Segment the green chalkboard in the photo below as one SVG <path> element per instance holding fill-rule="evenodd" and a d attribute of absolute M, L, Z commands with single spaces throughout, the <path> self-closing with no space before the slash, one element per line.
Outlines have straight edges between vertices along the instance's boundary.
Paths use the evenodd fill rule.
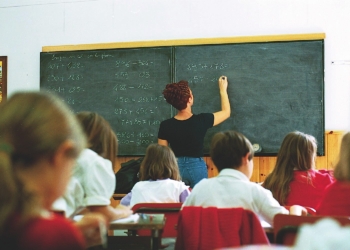
<path fill-rule="evenodd" d="M 161 86 L 171 81 L 171 48 L 165 48 L 129 49 L 61 52 L 57 53 L 41 53 L 41 67 L 40 78 L 41 88 L 58 94 L 68 103 L 74 112 L 85 111 L 92 111 L 97 112 L 109 121 L 117 136 L 119 145 L 118 150 L 118 155 L 143 155 L 147 146 L 151 143 L 157 141 L 158 128 L 161 121 L 169 117 L 171 106 L 167 104 L 162 95 Z"/>
<path fill-rule="evenodd" d="M 209 152 L 210 139 L 216 131 L 232 129 L 236 130 L 247 136 L 252 143 L 258 143 L 262 148 L 260 155 L 275 155 L 278 151 L 284 136 L 291 131 L 298 130 L 315 136 L 318 142 L 318 155 L 324 155 L 324 77 L 323 40 L 318 41 L 302 41 L 219 45 L 191 46 L 184 46 L 176 48 L 176 80 L 187 79 L 195 96 L 195 103 L 193 107 L 193 112 L 213 112 L 220 109 L 220 101 L 217 80 L 218 76 L 225 75 L 229 78 L 228 94 L 231 106 L 231 117 L 226 121 L 208 131 L 205 140 L 205 152 Z"/>
<path fill-rule="evenodd" d="M 41 88 L 58 94 L 68 103 L 74 112 L 86 110 L 98 112 L 110 122 L 118 137 L 120 156 L 144 155 L 146 148 L 150 143 L 157 142 L 157 135 L 160 122 L 173 116 L 176 112 L 162 97 L 162 91 L 167 83 L 183 80 L 188 80 L 195 98 L 193 113 L 212 112 L 220 110 L 220 101 L 217 80 L 220 75 L 228 75 L 229 83 L 228 92 L 231 105 L 231 117 L 220 125 L 209 129 L 205 141 L 205 154 L 208 154 L 211 137 L 218 131 L 233 129 L 245 134 L 251 142 L 260 144 L 262 150 L 258 155 L 276 155 L 284 136 L 289 132 L 297 130 L 314 135 L 318 142 L 318 155 L 324 155 L 324 53 L 323 40 L 214 44 L 167 46 L 113 49 L 49 52 L 42 52 L 40 58 L 40 80 Z"/>

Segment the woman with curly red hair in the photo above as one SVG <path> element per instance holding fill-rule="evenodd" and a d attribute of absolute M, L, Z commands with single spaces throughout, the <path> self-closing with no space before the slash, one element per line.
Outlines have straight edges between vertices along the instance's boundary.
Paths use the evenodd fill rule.
<path fill-rule="evenodd" d="M 230 117 L 231 110 L 227 90 L 228 82 L 226 76 L 221 76 L 218 81 L 221 100 L 221 110 L 214 113 L 207 113 L 193 114 L 191 109 L 194 99 L 192 92 L 188 85 L 187 81 L 182 80 L 177 83 L 167 84 L 163 92 L 164 97 L 168 103 L 178 110 L 178 113 L 173 117 L 162 122 L 159 129 L 158 136 L 158 143 L 161 145 L 170 146 L 177 158 L 181 176 L 183 181 L 192 188 L 201 180 L 208 177 L 207 167 L 203 157 L 203 143 L 206 132 L 208 129 L 221 123 Z"/>

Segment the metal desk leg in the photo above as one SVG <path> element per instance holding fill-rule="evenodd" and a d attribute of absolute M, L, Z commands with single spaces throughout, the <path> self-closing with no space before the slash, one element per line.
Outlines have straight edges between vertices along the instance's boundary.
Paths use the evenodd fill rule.
<path fill-rule="evenodd" d="M 151 247 L 151 249 L 154 250 L 158 250 L 161 244 L 161 230 L 152 230 Z"/>

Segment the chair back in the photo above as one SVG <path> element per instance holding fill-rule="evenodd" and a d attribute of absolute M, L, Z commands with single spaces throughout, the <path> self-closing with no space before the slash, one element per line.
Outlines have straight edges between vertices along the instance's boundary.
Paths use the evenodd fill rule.
<path fill-rule="evenodd" d="M 182 205 L 182 203 L 136 203 L 132 208 L 132 209 L 134 213 L 154 214 L 164 214 L 166 219 L 166 222 L 163 230 L 162 237 L 176 237 L 177 235 L 177 225 L 179 213 L 181 209 Z M 137 234 L 143 236 L 150 235 L 150 232 L 145 230 L 139 230 L 138 229 Z"/>
<path fill-rule="evenodd" d="M 275 215 L 273 225 L 274 229 L 275 243 L 278 244 L 288 246 L 292 246 L 294 245 L 297 233 L 300 226 L 306 223 L 313 224 L 319 220 L 324 218 L 329 217 L 337 221 L 342 225 L 350 225 L 350 217 L 340 216 L 301 216 L 281 214 Z"/>
<path fill-rule="evenodd" d="M 180 250 L 205 250 L 229 247 L 235 247 L 250 244 L 269 244 L 268 239 L 259 219 L 252 211 L 241 208 L 224 208 L 210 207 L 184 206 L 180 213 L 178 223 L 178 234 L 175 245 L 175 249 Z"/>

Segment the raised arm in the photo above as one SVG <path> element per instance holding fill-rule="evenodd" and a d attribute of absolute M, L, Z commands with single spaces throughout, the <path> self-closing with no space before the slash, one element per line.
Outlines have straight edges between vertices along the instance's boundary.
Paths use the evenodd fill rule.
<path fill-rule="evenodd" d="M 168 144 L 169 144 L 167 140 L 159 139 L 158 137 L 158 143 L 159 145 L 168 146 Z"/>
<path fill-rule="evenodd" d="M 119 205 L 115 208 L 110 205 L 105 205 L 107 206 L 89 206 L 88 209 L 92 212 L 96 212 L 102 214 L 110 221 L 123 218 L 130 216 L 133 212 L 129 207 L 121 205 Z"/>
<path fill-rule="evenodd" d="M 226 76 L 220 76 L 220 77 L 218 80 L 219 87 L 221 100 L 221 111 L 215 112 L 214 115 L 214 122 L 213 126 L 215 126 L 221 123 L 230 117 L 231 111 L 229 100 L 227 92 L 228 81 Z"/>

